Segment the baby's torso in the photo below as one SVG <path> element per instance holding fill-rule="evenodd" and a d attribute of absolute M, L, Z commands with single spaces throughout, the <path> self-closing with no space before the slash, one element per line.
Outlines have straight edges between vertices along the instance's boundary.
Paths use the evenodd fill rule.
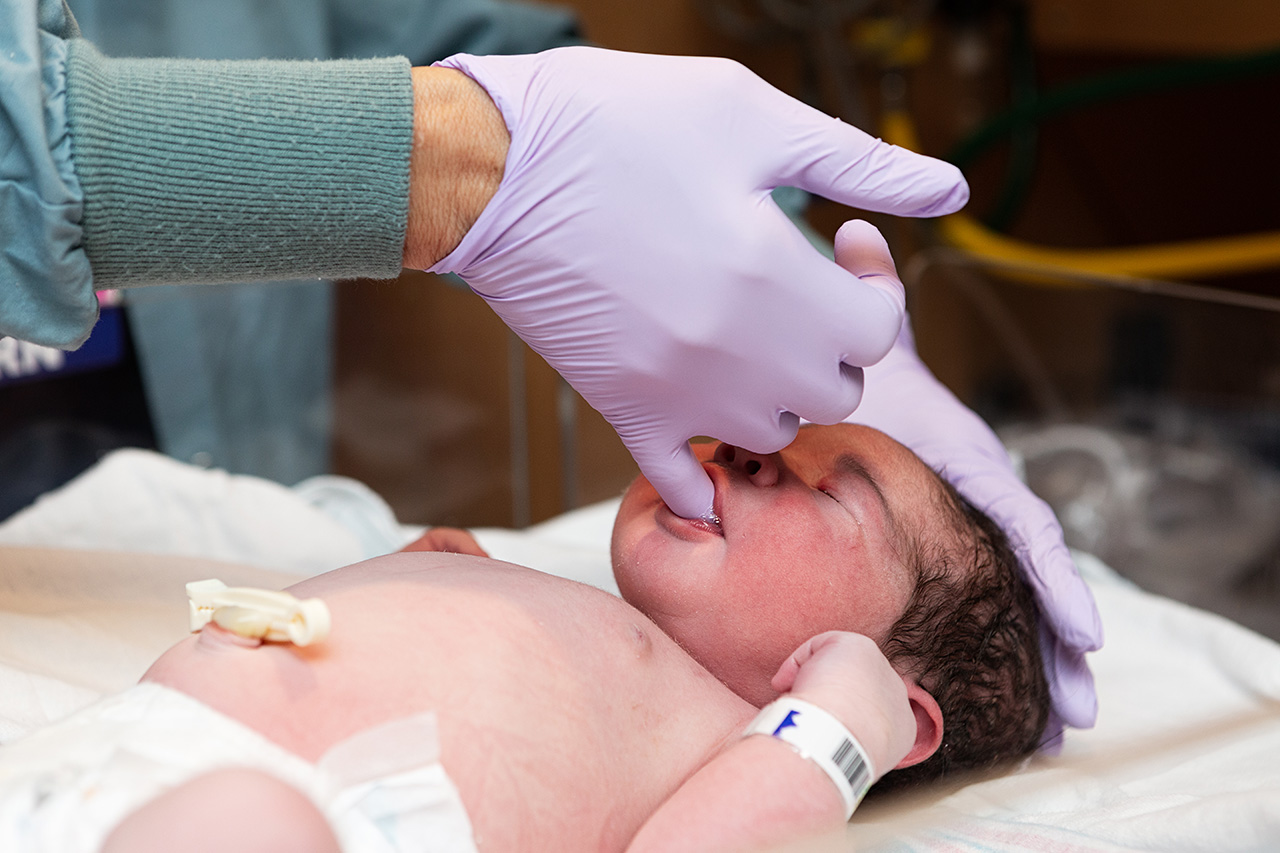
<path fill-rule="evenodd" d="M 300 597 L 321 597 L 330 607 L 334 631 L 326 643 L 304 649 L 276 644 L 247 649 L 210 630 L 176 647 L 159 660 L 146 677 L 178 689 L 243 722 L 305 758 L 315 760 L 332 745 L 369 726 L 429 710 L 439 715 L 442 760 L 468 808 L 481 849 L 620 849 L 648 814 L 746 724 L 754 710 L 717 682 L 639 612 L 607 593 L 523 568 L 454 554 L 417 553 L 393 555 L 308 580 L 290 590 Z"/>

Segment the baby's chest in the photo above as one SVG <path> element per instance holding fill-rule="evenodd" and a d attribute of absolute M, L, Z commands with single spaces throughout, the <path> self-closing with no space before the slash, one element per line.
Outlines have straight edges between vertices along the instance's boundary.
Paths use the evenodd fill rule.
<path fill-rule="evenodd" d="M 638 658 L 631 639 L 614 644 L 600 640 L 592 648 L 576 650 L 572 677 L 561 667 L 527 667 L 516 677 L 489 686 L 492 706 L 460 704 L 440 711 L 444 761 L 477 825 L 498 836 L 514 824 L 540 833 L 536 843 L 524 836 L 525 849 L 573 849 L 559 843 L 566 839 L 601 838 L 598 849 L 621 849 L 645 819 L 718 750 L 729 717 L 725 715 L 717 692 L 677 667 L 664 666 L 661 654 L 643 653 Z"/>

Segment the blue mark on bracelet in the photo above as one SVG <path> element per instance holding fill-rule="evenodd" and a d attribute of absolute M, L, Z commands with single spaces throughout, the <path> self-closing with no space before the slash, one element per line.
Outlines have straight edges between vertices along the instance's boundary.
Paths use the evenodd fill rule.
<path fill-rule="evenodd" d="M 797 727 L 797 723 L 795 719 L 801 712 L 797 709 L 793 709 L 788 711 L 787 715 L 779 724 L 771 734 L 776 737 L 785 729 L 793 727 Z"/>

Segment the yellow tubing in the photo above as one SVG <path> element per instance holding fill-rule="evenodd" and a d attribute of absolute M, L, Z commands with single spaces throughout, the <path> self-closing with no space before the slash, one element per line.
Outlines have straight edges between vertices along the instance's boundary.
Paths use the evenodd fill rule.
<path fill-rule="evenodd" d="M 948 244 L 980 256 L 1017 265 L 1108 275 L 1158 279 L 1197 277 L 1246 272 L 1280 266 L 1280 231 L 1211 239 L 1107 249 L 1059 249 L 1013 239 L 988 229 L 971 216 L 959 213 L 941 219 L 938 224 L 941 235 Z M 896 109 L 884 115 L 881 125 L 885 140 L 912 150 L 920 150 L 914 127 L 905 112 Z"/>

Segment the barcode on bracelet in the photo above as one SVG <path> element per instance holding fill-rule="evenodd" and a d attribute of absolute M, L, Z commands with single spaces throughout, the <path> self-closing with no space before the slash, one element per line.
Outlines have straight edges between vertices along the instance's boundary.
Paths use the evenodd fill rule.
<path fill-rule="evenodd" d="M 869 771 L 860 752 L 847 737 L 835 751 L 832 756 L 833 761 L 844 776 L 852 786 L 856 796 L 860 797 L 866 788 L 869 778 Z"/>

